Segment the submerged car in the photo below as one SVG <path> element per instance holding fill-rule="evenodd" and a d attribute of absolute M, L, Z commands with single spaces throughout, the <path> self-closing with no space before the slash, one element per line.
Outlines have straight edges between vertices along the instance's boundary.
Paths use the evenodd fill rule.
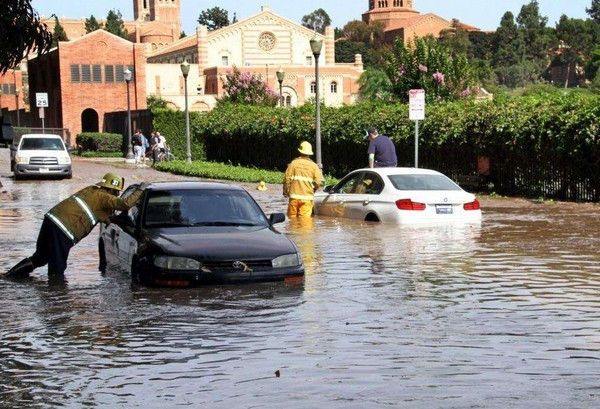
<path fill-rule="evenodd" d="M 407 223 L 456 221 L 469 222 L 481 222 L 481 211 L 479 202 L 474 195 L 465 191 L 445 175 L 433 170 L 413 168 L 376 168 L 355 170 L 343 178 L 337 185 L 325 187 L 324 191 L 315 193 L 314 214 L 372 221 Z"/>
<path fill-rule="evenodd" d="M 119 265 L 130 272 L 134 281 L 149 285 L 184 287 L 196 285 L 270 281 L 302 281 L 304 274 L 304 266 L 298 249 L 291 239 L 276 231 L 272 225 L 285 221 L 285 215 L 276 213 L 267 218 L 260 207 L 245 189 L 227 184 L 202 182 L 164 182 L 150 184 L 137 204 L 127 212 L 116 212 L 110 225 L 101 225 L 99 238 L 100 270 L 104 272 L 108 265 Z M 122 195 L 125 199 L 136 190 L 138 186 L 132 185 Z"/>
<path fill-rule="evenodd" d="M 18 140 L 13 140 L 13 144 L 11 147 L 11 171 L 13 171 L 15 179 L 19 179 L 30 176 L 37 176 L 67 178 L 72 178 L 72 161 L 68 150 L 63 141 L 62 137 L 57 135 L 43 134 L 25 134 Z"/>

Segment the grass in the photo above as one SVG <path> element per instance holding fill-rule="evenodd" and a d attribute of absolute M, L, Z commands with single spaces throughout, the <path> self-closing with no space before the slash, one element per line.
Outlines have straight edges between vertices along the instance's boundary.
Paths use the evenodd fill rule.
<path fill-rule="evenodd" d="M 78 151 L 74 151 L 73 154 L 85 158 L 123 158 L 124 156 L 122 152 L 108 152 L 86 151 L 82 152 Z"/>
<path fill-rule="evenodd" d="M 199 161 L 194 161 L 190 166 L 181 160 L 166 162 L 159 162 L 154 166 L 158 170 L 183 175 L 212 179 L 227 180 L 241 182 L 256 183 L 263 181 L 267 183 L 276 184 L 283 183 L 284 176 L 284 172 L 252 168 L 220 163 Z M 336 183 L 337 179 L 327 176 L 323 185 Z"/>

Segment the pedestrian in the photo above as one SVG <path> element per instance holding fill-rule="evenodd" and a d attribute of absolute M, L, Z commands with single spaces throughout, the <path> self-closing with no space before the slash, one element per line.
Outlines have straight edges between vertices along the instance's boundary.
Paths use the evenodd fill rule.
<path fill-rule="evenodd" d="M 156 162 L 160 153 L 159 148 L 160 139 L 157 131 L 153 131 L 152 134 L 150 142 L 150 146 L 153 162 L 153 167 Z"/>
<path fill-rule="evenodd" d="M 63 275 L 67 265 L 67 260 L 71 248 L 89 234 L 99 222 L 110 224 L 110 215 L 117 210 L 126 211 L 135 205 L 141 196 L 145 184 L 141 185 L 139 189 L 126 199 L 122 199 L 118 196 L 124 185 L 124 178 L 108 172 L 99 183 L 85 188 L 57 204 L 46 213 L 38 236 L 35 253 L 30 257 L 24 259 L 3 275 L 7 277 L 26 277 L 35 269 L 48 264 L 48 276 Z"/>
<path fill-rule="evenodd" d="M 320 187 L 322 180 L 322 176 L 321 171 L 315 162 L 309 157 L 313 155 L 312 145 L 308 141 L 303 141 L 298 150 L 301 155 L 289 164 L 285 173 L 283 188 L 283 196 L 289 198 L 287 217 L 311 217 L 313 208 L 315 191 Z"/>
<path fill-rule="evenodd" d="M 143 151 L 142 157 L 143 163 L 145 166 L 146 162 L 148 153 L 150 145 L 148 141 L 148 138 L 142 133 L 140 133 L 141 138 L 142 142 L 142 153 Z"/>
<path fill-rule="evenodd" d="M 141 133 L 141 130 L 137 130 L 135 134 L 132 137 L 132 143 L 134 150 L 135 158 L 135 162 L 138 163 L 142 160 L 143 152 L 143 145 Z"/>
<path fill-rule="evenodd" d="M 377 130 L 371 126 L 366 132 L 366 136 L 371 140 L 368 148 L 369 160 L 369 168 L 382 167 L 397 167 L 397 156 L 395 147 L 393 143 L 387 136 L 379 135 Z"/>

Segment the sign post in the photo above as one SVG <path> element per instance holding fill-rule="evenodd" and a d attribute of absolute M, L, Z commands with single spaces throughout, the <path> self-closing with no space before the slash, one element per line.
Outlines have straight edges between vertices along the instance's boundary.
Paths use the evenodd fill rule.
<path fill-rule="evenodd" d="M 48 94 L 46 93 L 36 93 L 36 105 L 39 109 L 39 116 L 41 120 L 42 126 L 42 133 L 45 133 L 45 108 L 49 107 L 48 100 Z"/>
<path fill-rule="evenodd" d="M 415 121 L 415 168 L 419 167 L 418 155 L 419 151 L 419 121 L 425 119 L 425 90 L 421 89 L 414 89 L 409 91 L 409 119 Z"/>

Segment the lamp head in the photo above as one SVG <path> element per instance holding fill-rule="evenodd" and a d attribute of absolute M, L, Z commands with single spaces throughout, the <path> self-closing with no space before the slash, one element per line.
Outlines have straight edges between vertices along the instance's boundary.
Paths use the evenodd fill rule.
<path fill-rule="evenodd" d="M 284 72 L 282 67 L 281 66 L 277 72 L 276 73 L 277 79 L 281 84 L 284 80 L 285 76 L 285 72 Z"/>
<path fill-rule="evenodd" d="M 128 82 L 132 80 L 132 73 L 130 69 L 128 67 L 124 72 L 124 78 L 126 82 Z"/>
<path fill-rule="evenodd" d="M 310 41 L 311 51 L 312 49 L 313 54 L 317 59 L 320 54 L 322 49 L 323 41 L 314 37 L 313 37 Z"/>
<path fill-rule="evenodd" d="M 190 64 L 186 61 L 184 61 L 184 62 L 180 64 L 181 71 L 184 77 L 187 77 L 189 73 L 190 69 Z"/>

